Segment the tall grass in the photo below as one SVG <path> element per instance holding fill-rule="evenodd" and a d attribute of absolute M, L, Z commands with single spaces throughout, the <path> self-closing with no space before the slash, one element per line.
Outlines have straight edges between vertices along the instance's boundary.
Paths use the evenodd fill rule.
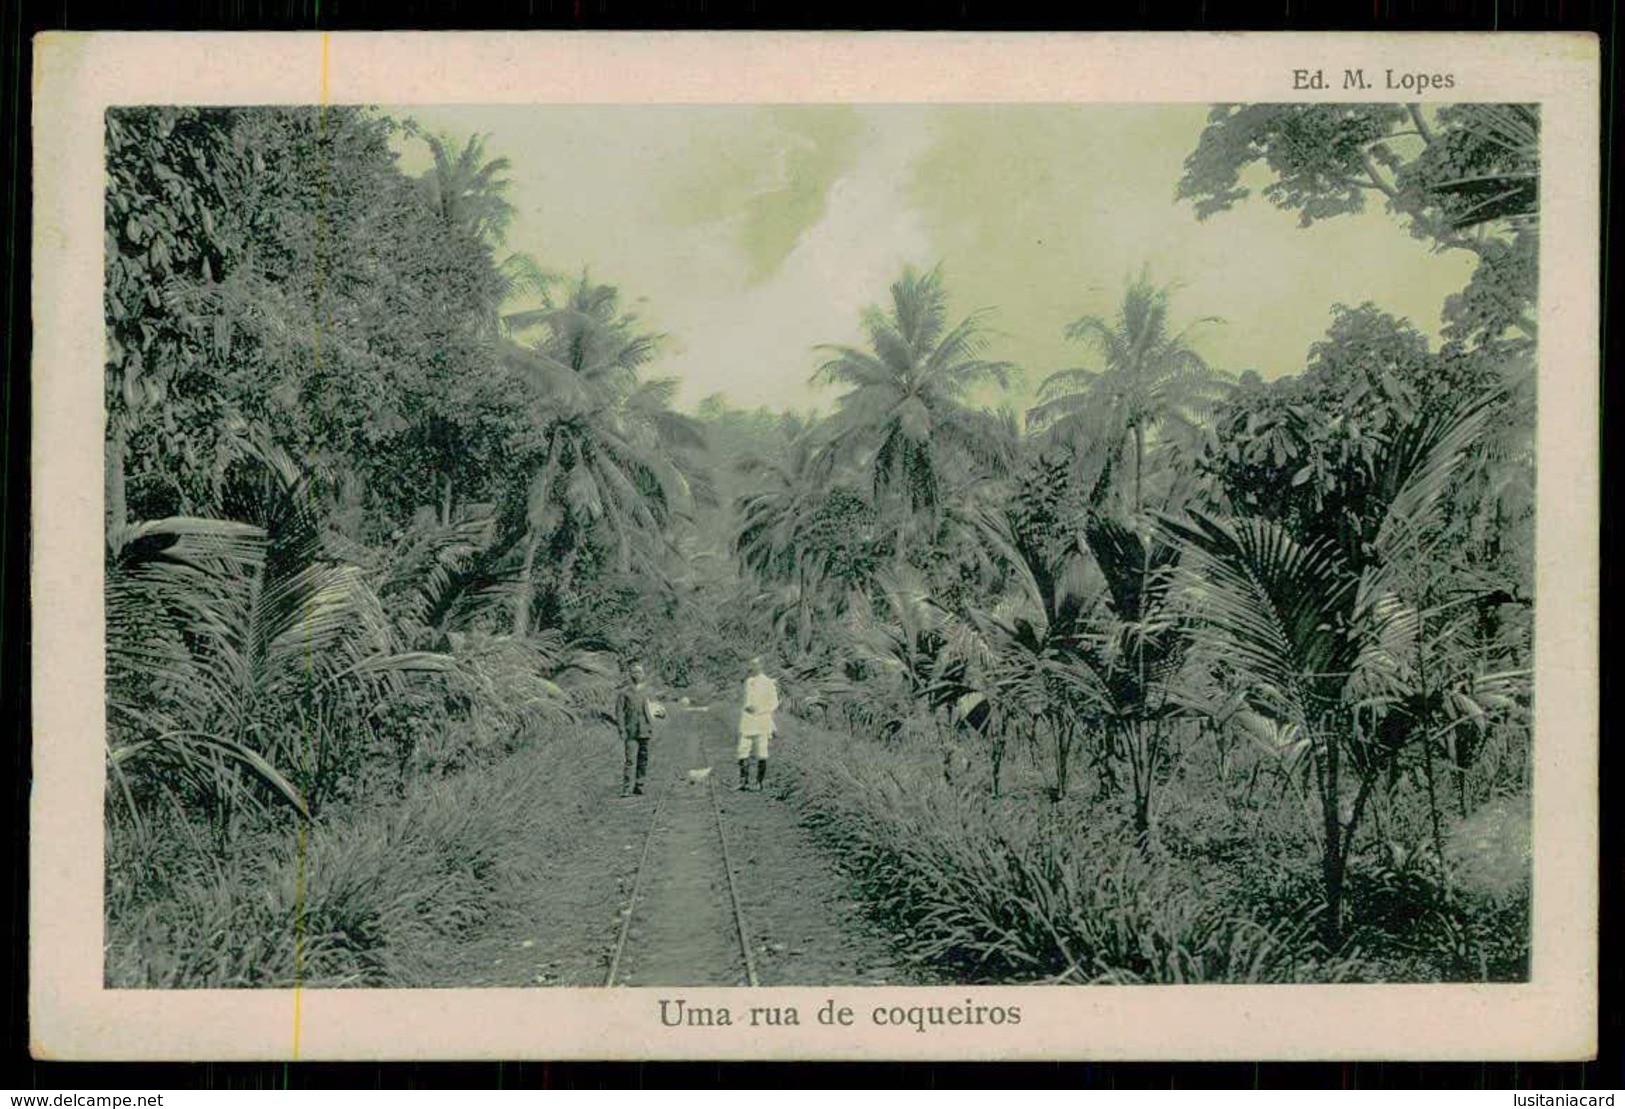
<path fill-rule="evenodd" d="M 532 885 L 535 846 L 579 826 L 581 748 L 606 742 L 597 729 L 576 729 L 552 738 L 545 756 L 533 748 L 449 777 L 421 777 L 403 795 L 346 816 L 333 815 L 298 832 L 264 830 L 221 855 L 178 808 L 155 820 L 111 823 L 108 842 L 106 979 L 110 987 L 424 986 L 448 984 L 446 968 L 456 963 L 458 943 Z"/>
<path fill-rule="evenodd" d="M 824 735 L 799 750 L 793 788 L 810 824 L 844 860 L 871 908 L 913 960 L 967 980 L 1145 983 L 1334 981 L 1360 974 L 1357 955 L 1328 956 L 1312 937 L 1313 918 L 1275 919 L 1215 896 L 1211 878 L 1145 848 L 1132 831 L 1132 814 L 1105 806 L 1060 808 L 1026 797 L 991 798 L 980 782 L 961 789 L 945 782 L 933 752 Z"/>
<path fill-rule="evenodd" d="M 1076 797 L 1058 806 L 1034 789 L 993 798 L 984 780 L 948 779 L 934 746 L 902 738 L 889 743 L 806 730 L 792 765 L 791 789 L 807 823 L 844 862 L 871 912 L 910 959 L 963 980 L 1138 983 L 1517 980 L 1528 976 L 1527 818 L 1513 799 L 1495 803 L 1453 826 L 1445 867 L 1427 851 L 1420 829 L 1409 851 L 1373 836 L 1363 841 L 1352 865 L 1347 940 L 1334 951 L 1322 946 L 1316 851 L 1301 816 L 1265 797 L 1221 797 L 1176 773 L 1164 784 L 1170 805 L 1156 837 L 1139 836 L 1124 797 Z"/>

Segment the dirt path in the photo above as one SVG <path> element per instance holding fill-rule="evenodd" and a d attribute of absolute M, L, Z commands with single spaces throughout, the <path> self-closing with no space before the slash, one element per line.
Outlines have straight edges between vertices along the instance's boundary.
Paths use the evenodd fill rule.
<path fill-rule="evenodd" d="M 789 732 L 775 739 L 765 791 L 738 792 L 733 712 L 691 713 L 692 727 L 715 777 L 744 917 L 761 985 L 899 984 L 908 980 L 885 939 L 869 928 L 837 863 L 812 839 L 778 789 L 801 744 L 814 739 L 788 721 Z"/>
<path fill-rule="evenodd" d="M 698 713 L 679 713 L 667 726 L 662 751 L 664 767 L 651 785 L 658 807 L 640 897 L 635 906 L 616 985 L 634 986 L 677 985 L 748 985 L 710 782 L 689 782 L 684 771 L 707 765 Z"/>
<path fill-rule="evenodd" d="M 642 797 L 619 798 L 620 751 L 613 739 L 584 748 L 586 790 L 566 836 L 544 845 L 516 845 L 537 852 L 535 889 L 518 898 L 514 911 L 467 945 L 458 984 L 489 986 L 602 986 L 622 922 L 647 832 L 662 791 L 666 791 L 616 984 L 742 986 L 746 979 L 709 786 L 688 784 L 685 771 L 711 765 L 753 957 L 761 984 L 894 984 L 908 981 L 884 939 L 868 928 L 834 860 L 815 844 L 775 787 L 774 773 L 795 757 L 795 733 L 777 740 L 766 792 L 737 792 L 732 716 L 725 711 L 674 710 L 652 746 L 647 791 Z"/>

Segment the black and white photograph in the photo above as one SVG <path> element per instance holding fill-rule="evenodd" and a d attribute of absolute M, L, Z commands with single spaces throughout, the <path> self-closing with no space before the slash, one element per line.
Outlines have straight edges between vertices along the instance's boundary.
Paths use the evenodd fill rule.
<path fill-rule="evenodd" d="M 1547 104 L 1485 95 L 1469 78 L 1391 68 L 1371 62 L 1280 75 L 1278 96 L 1203 100 L 535 103 L 424 100 L 109 103 L 101 113 L 101 341 L 102 544 L 100 846 L 100 988 L 110 991 L 593 990 L 640 996 L 648 1028 L 814 1025 L 813 1007 L 695 1000 L 700 987 L 944 988 L 911 1002 L 856 1008 L 881 1033 L 1018 1032 L 1028 986 L 1101 1004 L 1117 987 L 1527 985 L 1532 979 L 1538 692 L 1535 626 L 1548 597 L 1537 569 L 1538 432 L 1552 394 L 1544 360 Z M 1355 100 L 1293 92 L 1310 72 Z"/>

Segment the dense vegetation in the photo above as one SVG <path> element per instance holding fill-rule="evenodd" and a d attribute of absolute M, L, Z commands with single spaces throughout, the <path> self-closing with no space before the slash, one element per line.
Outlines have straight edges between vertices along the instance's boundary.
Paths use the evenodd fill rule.
<path fill-rule="evenodd" d="M 1216 107 L 1177 187 L 1201 218 L 1222 218 L 1262 162 L 1265 200 L 1321 221 L 1381 202 L 1419 238 L 1478 258 L 1470 284 L 1445 304 L 1440 344 L 1379 305 L 1338 306 L 1299 371 L 1268 379 L 1211 365 L 1170 290 L 1141 272 L 1110 319 L 1083 315 L 1066 330 L 1085 365 L 1045 376 L 1030 409 L 1014 412 L 1020 369 L 987 356 L 987 317 L 951 313 L 943 270 L 905 270 L 863 321 L 865 344 L 826 348 L 819 378 L 837 392 L 828 416 L 739 411 L 720 396 L 677 412 L 674 381 L 655 376 L 664 342 L 625 308 L 616 287 L 506 252 L 508 165 L 475 139 L 454 143 L 362 108 L 117 110 L 107 116 L 107 969 L 110 985 L 427 984 L 443 973 L 432 954 L 487 919 L 525 876 L 504 862 L 502 842 L 573 818 L 569 772 L 538 775 L 525 753 L 546 748 L 557 768 L 600 724 L 617 657 L 639 654 L 664 685 L 703 700 L 733 686 L 749 653 L 771 652 L 805 736 L 791 794 L 921 965 L 948 976 L 1098 981 L 1517 979 L 1527 974 L 1537 131 L 1533 112 L 1508 105 Z M 396 161 L 402 143 L 426 143 L 434 165 L 412 177 Z"/>

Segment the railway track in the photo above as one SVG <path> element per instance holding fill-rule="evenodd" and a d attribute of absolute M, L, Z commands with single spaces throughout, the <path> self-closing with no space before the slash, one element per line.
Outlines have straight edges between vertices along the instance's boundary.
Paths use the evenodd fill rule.
<path fill-rule="evenodd" d="M 721 871 L 737 947 L 738 964 L 732 970 L 743 969 L 745 982 L 756 987 L 759 982 L 739 893 L 738 878 L 732 862 L 726 824 L 714 779 L 708 776 L 702 785 L 709 803 L 690 797 L 680 798 L 675 805 L 671 804 L 674 794 L 688 793 L 690 786 L 682 779 L 671 779 L 661 788 L 646 828 L 628 902 L 623 911 L 622 922 L 610 956 L 604 986 L 628 985 L 628 965 L 642 953 L 632 941 L 635 921 L 649 909 L 651 885 L 660 879 L 651 863 L 660 855 L 661 836 L 672 834 L 673 822 L 662 823 L 662 816 L 672 818 L 679 807 L 685 810 L 683 817 L 693 821 L 693 809 L 709 811 L 717 848 L 715 859 Z M 694 855 L 698 849 L 691 848 L 689 854 Z"/>

